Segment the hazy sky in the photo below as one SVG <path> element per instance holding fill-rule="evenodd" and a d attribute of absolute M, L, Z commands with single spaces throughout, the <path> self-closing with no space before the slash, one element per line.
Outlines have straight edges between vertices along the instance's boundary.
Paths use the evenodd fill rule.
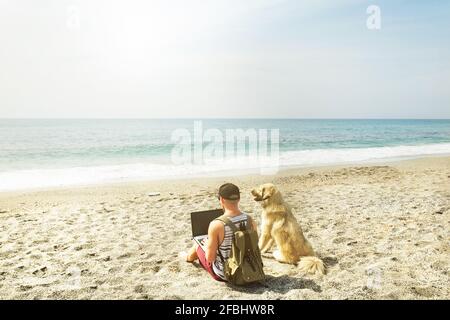
<path fill-rule="evenodd" d="M 450 118 L 450 1 L 423 1 L 293 0 L 121 0 L 0 0 L 0 117 L 76 117 L 139 118 L 170 117 L 253 117 L 352 118 Z M 366 27 L 367 7 L 374 4 L 381 8 L 381 30 L 371 30 Z"/>

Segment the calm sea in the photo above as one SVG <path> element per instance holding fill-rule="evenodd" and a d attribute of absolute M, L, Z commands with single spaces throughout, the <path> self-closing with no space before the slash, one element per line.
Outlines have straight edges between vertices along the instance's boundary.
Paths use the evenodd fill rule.
<path fill-rule="evenodd" d="M 24 120 L 12 120 L 2 119 L 0 123 L 0 191 L 45 187 L 126 181 L 130 180 L 175 178 L 217 174 L 221 172 L 240 172 L 251 167 L 226 167 L 204 164 L 200 165 L 176 164 L 170 158 L 176 142 L 171 140 L 173 132 L 177 129 L 186 129 L 194 134 L 194 120 Z M 417 157 L 427 155 L 450 154 L 450 120 L 292 120 L 270 119 L 209 119 L 202 121 L 203 130 L 214 129 L 224 133 L 228 129 L 279 129 L 279 160 L 281 166 L 309 166 Z"/>

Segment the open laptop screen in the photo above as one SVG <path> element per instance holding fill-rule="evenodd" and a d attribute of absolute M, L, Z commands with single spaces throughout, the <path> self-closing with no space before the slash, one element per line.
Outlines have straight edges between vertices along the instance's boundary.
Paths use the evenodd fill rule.
<path fill-rule="evenodd" d="M 224 210 L 220 209 L 216 209 L 214 210 L 210 210 L 195 212 L 191 212 L 191 216 L 192 236 L 193 238 L 197 236 L 206 235 L 208 234 L 208 231 L 209 223 L 216 218 L 222 215 Z"/>

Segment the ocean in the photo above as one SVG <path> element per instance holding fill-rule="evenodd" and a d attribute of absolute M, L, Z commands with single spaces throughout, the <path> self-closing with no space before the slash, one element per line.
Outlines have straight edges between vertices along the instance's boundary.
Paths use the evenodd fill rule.
<path fill-rule="evenodd" d="M 173 133 L 181 129 L 195 136 L 195 123 L 201 123 L 202 134 L 213 128 L 215 135 L 223 133 L 224 143 L 228 141 L 224 132 L 235 129 L 252 130 L 258 134 L 265 128 L 269 133 L 278 130 L 278 141 L 271 141 L 270 150 L 278 150 L 278 163 L 281 168 L 369 162 L 390 159 L 403 159 L 424 156 L 450 154 L 450 120 L 324 120 L 286 119 L 206 119 L 202 120 L 152 119 L 101 120 L 65 119 L 1 119 L 0 124 L 0 191 L 117 182 L 139 180 L 166 179 L 200 176 L 214 176 L 258 172 L 258 162 L 240 155 L 242 161 L 231 162 L 226 165 L 214 161 L 198 163 L 176 163 L 173 159 L 174 148 L 181 142 L 173 140 Z M 203 154 L 204 160 L 208 160 L 208 155 Z M 203 141 L 202 147 L 209 145 Z"/>

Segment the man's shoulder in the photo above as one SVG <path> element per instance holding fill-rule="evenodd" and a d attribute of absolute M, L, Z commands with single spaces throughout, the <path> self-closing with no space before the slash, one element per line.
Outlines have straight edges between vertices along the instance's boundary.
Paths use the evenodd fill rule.
<path fill-rule="evenodd" d="M 247 214 L 249 213 L 243 212 L 241 213 L 245 216 L 246 216 L 247 219 L 251 220 L 252 219 L 251 215 Z"/>
<path fill-rule="evenodd" d="M 210 222 L 209 227 L 211 229 L 215 230 L 223 228 L 224 224 L 222 221 L 215 219 L 214 220 Z"/>
<path fill-rule="evenodd" d="M 245 212 L 240 213 L 246 218 L 243 219 L 246 219 L 251 222 L 252 220 L 252 219 L 251 215 L 250 215 Z"/>

